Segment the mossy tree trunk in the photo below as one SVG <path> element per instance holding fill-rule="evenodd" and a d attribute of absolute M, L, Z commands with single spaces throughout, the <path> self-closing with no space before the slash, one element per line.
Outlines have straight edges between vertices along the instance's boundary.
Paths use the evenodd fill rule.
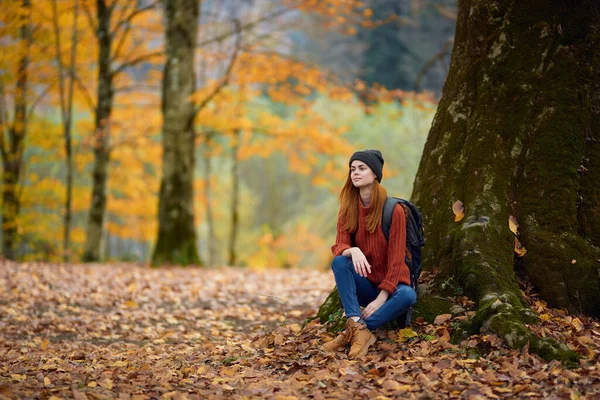
<path fill-rule="evenodd" d="M 449 74 L 425 147 L 414 185 L 412 199 L 423 213 L 427 241 L 423 256 L 425 269 L 439 268 L 441 279 L 452 277 L 478 305 L 478 311 L 464 333 L 478 332 L 483 326 L 497 333 L 512 347 L 520 347 L 529 342 L 532 350 L 547 358 L 572 358 L 563 345 L 534 336 L 525 324 L 538 320 L 522 298 L 515 275 L 515 262 L 530 279 L 551 306 L 596 316 L 600 315 L 600 233 L 600 71 L 600 5 L 590 0 L 574 3 L 534 0 L 461 0 L 458 4 L 457 29 Z M 528 251 L 522 259 L 514 256 L 514 234 L 509 230 L 508 219 L 511 214 L 518 218 L 521 242 Z M 465 205 L 465 219 L 456 223 L 451 208 L 456 199 Z"/>
<path fill-rule="evenodd" d="M 200 264 L 196 242 L 196 235 L 194 223 L 193 193 L 194 171 L 194 120 L 195 114 L 194 105 L 189 99 L 195 90 L 194 59 L 197 37 L 199 10 L 199 0 L 164 0 L 166 20 L 166 62 L 163 77 L 162 109 L 163 113 L 163 162 L 159 201 L 159 218 L 158 237 L 152 260 L 153 265 L 168 263 L 185 265 L 192 264 Z"/>

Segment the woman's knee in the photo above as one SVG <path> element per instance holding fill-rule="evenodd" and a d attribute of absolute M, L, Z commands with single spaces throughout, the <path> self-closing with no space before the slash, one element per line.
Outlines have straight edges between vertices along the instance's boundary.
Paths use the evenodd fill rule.
<path fill-rule="evenodd" d="M 416 302 L 416 298 L 417 298 L 415 290 L 411 287 L 406 285 L 401 285 L 395 290 L 399 293 L 396 294 L 400 297 L 407 303 L 409 307 L 415 304 Z"/>
<path fill-rule="evenodd" d="M 331 267 L 333 271 L 343 269 L 348 268 L 348 267 L 350 260 L 348 257 L 344 256 L 336 256 L 333 260 Z"/>

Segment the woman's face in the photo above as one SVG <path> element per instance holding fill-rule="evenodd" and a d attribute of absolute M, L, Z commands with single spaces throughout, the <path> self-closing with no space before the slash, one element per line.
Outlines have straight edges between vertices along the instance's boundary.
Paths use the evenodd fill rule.
<path fill-rule="evenodd" d="M 363 162 L 359 160 L 355 160 L 351 163 L 350 170 L 350 177 L 354 186 L 358 188 L 367 186 L 372 185 L 376 177 L 372 170 Z"/>

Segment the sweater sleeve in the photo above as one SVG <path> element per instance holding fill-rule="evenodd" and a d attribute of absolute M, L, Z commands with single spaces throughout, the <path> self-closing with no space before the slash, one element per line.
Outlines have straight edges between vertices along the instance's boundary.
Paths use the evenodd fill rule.
<path fill-rule="evenodd" d="M 387 272 L 384 279 L 379 285 L 379 289 L 388 291 L 391 295 L 395 291 L 399 282 L 410 286 L 410 272 L 405 262 L 406 244 L 406 218 L 402 206 L 398 204 L 393 211 L 392 222 L 390 229 L 388 249 L 388 259 Z"/>
<path fill-rule="evenodd" d="M 345 230 L 344 225 L 342 219 L 338 217 L 337 228 L 336 242 L 331 248 L 332 253 L 334 257 L 341 255 L 345 250 L 352 247 L 351 240 L 351 235 Z"/>

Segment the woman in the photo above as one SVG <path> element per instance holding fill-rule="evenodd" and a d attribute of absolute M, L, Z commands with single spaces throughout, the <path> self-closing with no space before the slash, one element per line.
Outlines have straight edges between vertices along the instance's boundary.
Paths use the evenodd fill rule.
<path fill-rule="evenodd" d="M 406 217 L 401 206 L 397 204 L 393 212 L 388 243 L 381 229 L 382 213 L 387 194 L 385 188 L 380 185 L 384 161 L 381 152 L 377 150 L 363 150 L 353 154 L 349 162 L 350 172 L 340 195 L 340 209 L 338 217 L 336 243 L 331 247 L 334 258 L 332 267 L 337 287 L 347 320 L 345 330 L 335 339 L 323 345 L 323 350 L 332 351 L 351 343 L 349 357 L 354 358 L 364 356 L 376 339 L 371 331 L 394 319 L 415 303 L 417 294 L 410 286 L 410 271 L 405 262 L 406 240 Z"/>

